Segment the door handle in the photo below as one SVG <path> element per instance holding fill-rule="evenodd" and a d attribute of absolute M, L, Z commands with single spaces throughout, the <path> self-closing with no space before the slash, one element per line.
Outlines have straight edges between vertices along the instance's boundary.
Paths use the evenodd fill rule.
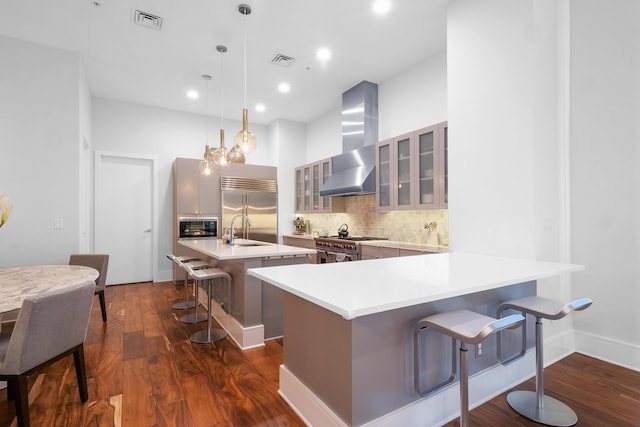
<path fill-rule="evenodd" d="M 151 229 L 146 229 L 142 231 L 145 233 L 149 233 L 153 230 Z"/>

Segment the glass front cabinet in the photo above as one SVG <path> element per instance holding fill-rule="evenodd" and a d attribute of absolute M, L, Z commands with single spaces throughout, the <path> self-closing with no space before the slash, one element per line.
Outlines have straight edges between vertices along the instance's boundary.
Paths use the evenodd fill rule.
<path fill-rule="evenodd" d="M 320 191 L 322 187 L 331 174 L 331 157 L 320 161 L 305 165 L 295 168 L 295 209 L 296 213 L 310 213 L 335 212 L 335 207 L 331 196 L 320 197 Z"/>
<path fill-rule="evenodd" d="M 390 139 L 379 142 L 376 147 L 377 184 L 376 191 L 376 206 L 379 211 L 430 209 L 446 209 L 448 201 L 447 132 L 447 124 L 444 122 Z"/>

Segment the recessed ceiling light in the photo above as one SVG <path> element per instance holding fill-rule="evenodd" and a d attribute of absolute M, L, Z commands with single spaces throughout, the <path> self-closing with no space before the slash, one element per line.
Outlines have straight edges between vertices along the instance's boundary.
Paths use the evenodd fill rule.
<path fill-rule="evenodd" d="M 187 94 L 186 94 L 189 99 L 198 99 L 199 97 L 199 93 L 195 90 L 191 90 L 187 91 Z"/>
<path fill-rule="evenodd" d="M 373 10 L 375 14 L 382 15 L 388 13 L 391 8 L 391 4 L 390 0 L 375 0 L 373 4 Z"/>
<path fill-rule="evenodd" d="M 258 112 L 263 112 L 267 109 L 266 108 L 264 104 L 258 104 L 255 106 L 255 110 Z"/>
<path fill-rule="evenodd" d="M 282 93 L 287 93 L 289 92 L 291 88 L 289 84 L 285 82 L 278 84 L 278 90 Z"/>
<path fill-rule="evenodd" d="M 321 61 L 325 61 L 329 59 L 331 56 L 331 51 L 327 48 L 319 48 L 316 54 L 317 59 Z"/>

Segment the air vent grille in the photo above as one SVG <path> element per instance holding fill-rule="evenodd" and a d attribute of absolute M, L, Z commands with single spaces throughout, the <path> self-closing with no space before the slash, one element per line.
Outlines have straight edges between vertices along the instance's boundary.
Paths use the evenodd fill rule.
<path fill-rule="evenodd" d="M 290 56 L 280 53 L 276 53 L 271 59 L 271 63 L 284 67 L 288 67 L 296 61 L 296 59 Z"/>
<path fill-rule="evenodd" d="M 277 181 L 274 179 L 254 179 L 235 177 L 221 176 L 221 190 L 247 191 L 270 192 L 277 192 Z"/>
<path fill-rule="evenodd" d="M 133 21 L 134 23 L 143 27 L 152 29 L 160 31 L 162 27 L 163 20 L 161 17 L 139 10 L 134 11 Z"/>

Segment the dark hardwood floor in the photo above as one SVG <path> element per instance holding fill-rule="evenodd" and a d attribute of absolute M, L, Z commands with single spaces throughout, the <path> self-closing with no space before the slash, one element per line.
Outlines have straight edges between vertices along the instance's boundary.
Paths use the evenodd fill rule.
<path fill-rule="evenodd" d="M 171 305 L 183 296 L 182 289 L 169 283 L 142 283 L 108 287 L 106 293 L 109 320 L 107 324 L 102 324 L 98 302 L 94 305 L 85 347 L 89 389 L 89 402 L 80 404 L 72 358 L 68 357 L 54 364 L 30 380 L 30 412 L 33 426 L 116 427 L 139 427 L 154 426 L 198 427 L 305 426 L 302 421 L 278 394 L 278 371 L 283 352 L 281 340 L 271 341 L 263 348 L 240 351 L 229 338 L 214 344 L 192 344 L 188 338 L 190 334 L 205 327 L 205 323 L 186 325 L 176 319 L 181 313 L 171 309 Z M 578 414 L 580 426 L 640 426 L 640 373 L 602 362 L 583 355 L 574 354 L 546 369 L 547 393 L 568 403 Z M 503 394 L 471 412 L 471 425 L 476 426 L 538 426 L 518 416 L 509 408 Z M 0 426 L 17 426 L 13 404 L 8 402 L 5 389 L 0 394 Z M 517 387 L 523 389 L 533 389 L 535 383 L 531 380 Z M 457 420 L 446 425 L 459 425 Z"/>

